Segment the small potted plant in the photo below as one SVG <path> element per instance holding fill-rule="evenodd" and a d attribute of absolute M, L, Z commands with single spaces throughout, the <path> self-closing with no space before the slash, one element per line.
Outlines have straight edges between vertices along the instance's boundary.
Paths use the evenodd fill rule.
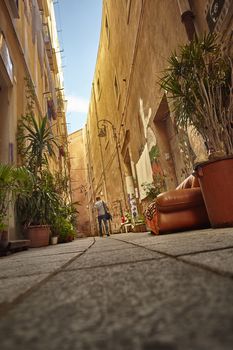
<path fill-rule="evenodd" d="M 53 233 L 51 230 L 52 235 L 51 236 L 51 243 L 52 245 L 56 245 L 58 243 L 58 239 L 59 235 L 57 233 Z"/>
<path fill-rule="evenodd" d="M 64 243 L 71 242 L 75 237 L 75 231 L 73 226 L 71 222 L 68 218 L 62 217 L 61 216 L 58 220 L 57 225 L 58 225 L 57 230 L 59 234 L 58 238 L 58 242 L 60 243 Z"/>
<path fill-rule="evenodd" d="M 233 213 L 232 209 L 233 197 L 233 184 L 232 180 L 233 168 L 233 67 L 232 57 L 229 57 L 223 50 L 219 39 L 216 34 L 209 33 L 200 38 L 196 38 L 191 42 L 185 45 L 181 46 L 179 52 L 172 54 L 169 60 L 169 68 L 165 71 L 159 85 L 167 92 L 168 99 L 170 97 L 173 103 L 175 115 L 174 121 L 178 127 L 186 129 L 192 125 L 201 136 L 208 152 L 209 158 L 204 162 L 195 165 L 196 173 L 198 177 L 203 195 L 208 214 L 212 227 L 233 226 Z"/>
<path fill-rule="evenodd" d="M 146 232 L 147 230 L 145 223 L 145 221 L 144 217 L 143 217 L 139 215 L 135 218 L 133 228 L 133 232 Z"/>

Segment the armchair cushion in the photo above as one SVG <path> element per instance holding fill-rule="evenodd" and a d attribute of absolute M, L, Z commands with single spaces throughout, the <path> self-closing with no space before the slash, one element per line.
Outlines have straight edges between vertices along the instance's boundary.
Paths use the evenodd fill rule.
<path fill-rule="evenodd" d="M 191 175 L 181 183 L 176 189 L 159 194 L 154 202 L 150 204 L 145 212 L 146 222 L 148 228 L 155 234 L 187 230 L 196 228 L 209 227 L 210 224 L 199 184 L 198 179 L 192 175 Z"/>
<path fill-rule="evenodd" d="M 201 189 L 197 187 L 197 188 L 182 189 L 169 191 L 158 195 L 156 199 L 157 209 L 162 212 L 169 212 L 183 210 L 189 208 L 195 207 L 204 204 L 203 198 L 201 193 Z"/>

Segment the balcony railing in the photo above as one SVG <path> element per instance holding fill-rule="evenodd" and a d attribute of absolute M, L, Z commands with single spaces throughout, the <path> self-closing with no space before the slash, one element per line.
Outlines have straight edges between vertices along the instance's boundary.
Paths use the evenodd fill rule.
<path fill-rule="evenodd" d="M 50 33 L 48 23 L 43 23 L 43 34 L 45 46 L 47 54 L 50 67 L 51 71 L 58 73 L 58 67 L 57 62 L 55 49 L 52 46 L 51 36 Z"/>

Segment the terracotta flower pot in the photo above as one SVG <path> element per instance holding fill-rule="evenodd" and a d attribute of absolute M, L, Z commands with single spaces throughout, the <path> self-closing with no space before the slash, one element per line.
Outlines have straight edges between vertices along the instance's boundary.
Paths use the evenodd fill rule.
<path fill-rule="evenodd" d="M 220 227 L 233 227 L 233 156 L 228 158 L 224 158 L 199 164 L 196 167 L 196 171 L 200 184 L 205 204 L 211 225 L 213 228 Z"/>
<path fill-rule="evenodd" d="M 27 230 L 27 237 L 30 241 L 30 247 L 40 247 L 49 245 L 50 231 L 50 227 L 45 225 L 40 225 L 42 226 L 37 225 L 39 226 L 30 226 Z"/>

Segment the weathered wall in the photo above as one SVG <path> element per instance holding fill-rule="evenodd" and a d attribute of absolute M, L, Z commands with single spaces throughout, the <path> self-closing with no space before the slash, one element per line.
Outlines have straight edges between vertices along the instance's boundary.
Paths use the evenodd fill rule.
<path fill-rule="evenodd" d="M 78 236 L 91 236 L 89 213 L 88 207 L 87 188 L 87 171 L 85 157 L 85 147 L 83 137 L 83 130 L 78 130 L 68 136 L 70 161 L 71 169 L 70 167 L 71 184 L 72 202 L 74 203 L 79 202 L 75 206 L 79 213 L 78 216 Z"/>
<path fill-rule="evenodd" d="M 21 115 L 25 114 L 28 100 L 25 78 L 30 78 L 35 92 L 35 114 L 39 119 L 47 113 L 47 99 L 53 99 L 56 112 L 56 118 L 50 120 L 50 124 L 53 132 L 59 144 L 66 148 L 67 142 L 67 132 L 65 120 L 65 112 L 62 71 L 57 66 L 61 67 L 58 46 L 56 26 L 52 2 L 49 0 L 41 0 L 30 2 L 19 1 L 12 12 L 11 4 L 17 4 L 17 2 L 13 1 L 2 0 L 0 3 L 0 28 L 1 32 L 0 61 L 0 161 L 6 163 L 18 165 L 16 136 L 17 128 L 17 123 Z M 50 160 L 50 166 L 52 171 L 58 170 L 63 171 L 65 160 L 61 157 L 57 151 L 55 160 Z M 14 215 L 12 214 L 9 219 L 9 237 L 15 239 L 16 235 Z M 58 94 L 60 91 L 61 101 L 60 106 L 58 106 Z M 45 32 L 45 25 L 48 21 L 49 31 Z M 42 23 L 41 14 L 44 18 Z M 8 68 L 10 73 L 6 73 Z"/>
<path fill-rule="evenodd" d="M 184 8 L 189 10 L 193 15 L 193 22 L 198 36 L 209 29 L 206 19 L 210 4 L 210 0 L 167 0 L 163 1 L 159 0 L 103 0 L 102 27 L 89 112 L 86 128 L 88 137 L 91 141 L 88 148 L 89 160 L 88 164 L 91 195 L 90 206 L 95 194 L 101 194 L 107 200 L 114 214 L 113 229 L 119 228 L 121 213 L 121 209 L 130 211 L 136 215 L 142 211 L 146 196 L 141 185 L 145 181 L 149 183 L 155 181 L 157 176 L 162 175 L 167 189 L 172 189 L 192 171 L 192 165 L 195 157 L 206 158 L 206 151 L 200 141 L 191 136 L 177 131 L 173 123 L 172 109 L 158 83 L 161 74 L 168 66 L 167 57 L 182 44 L 188 42 L 188 35 L 181 17 Z M 222 24 L 219 29 L 227 28 L 224 35 L 231 33 L 232 13 L 233 4 L 226 0 L 221 17 Z M 102 129 L 105 124 L 105 137 L 98 138 L 98 126 Z M 120 161 L 117 156 L 117 149 L 114 137 L 114 129 L 116 132 Z M 152 160 L 152 151 L 157 153 Z"/>

